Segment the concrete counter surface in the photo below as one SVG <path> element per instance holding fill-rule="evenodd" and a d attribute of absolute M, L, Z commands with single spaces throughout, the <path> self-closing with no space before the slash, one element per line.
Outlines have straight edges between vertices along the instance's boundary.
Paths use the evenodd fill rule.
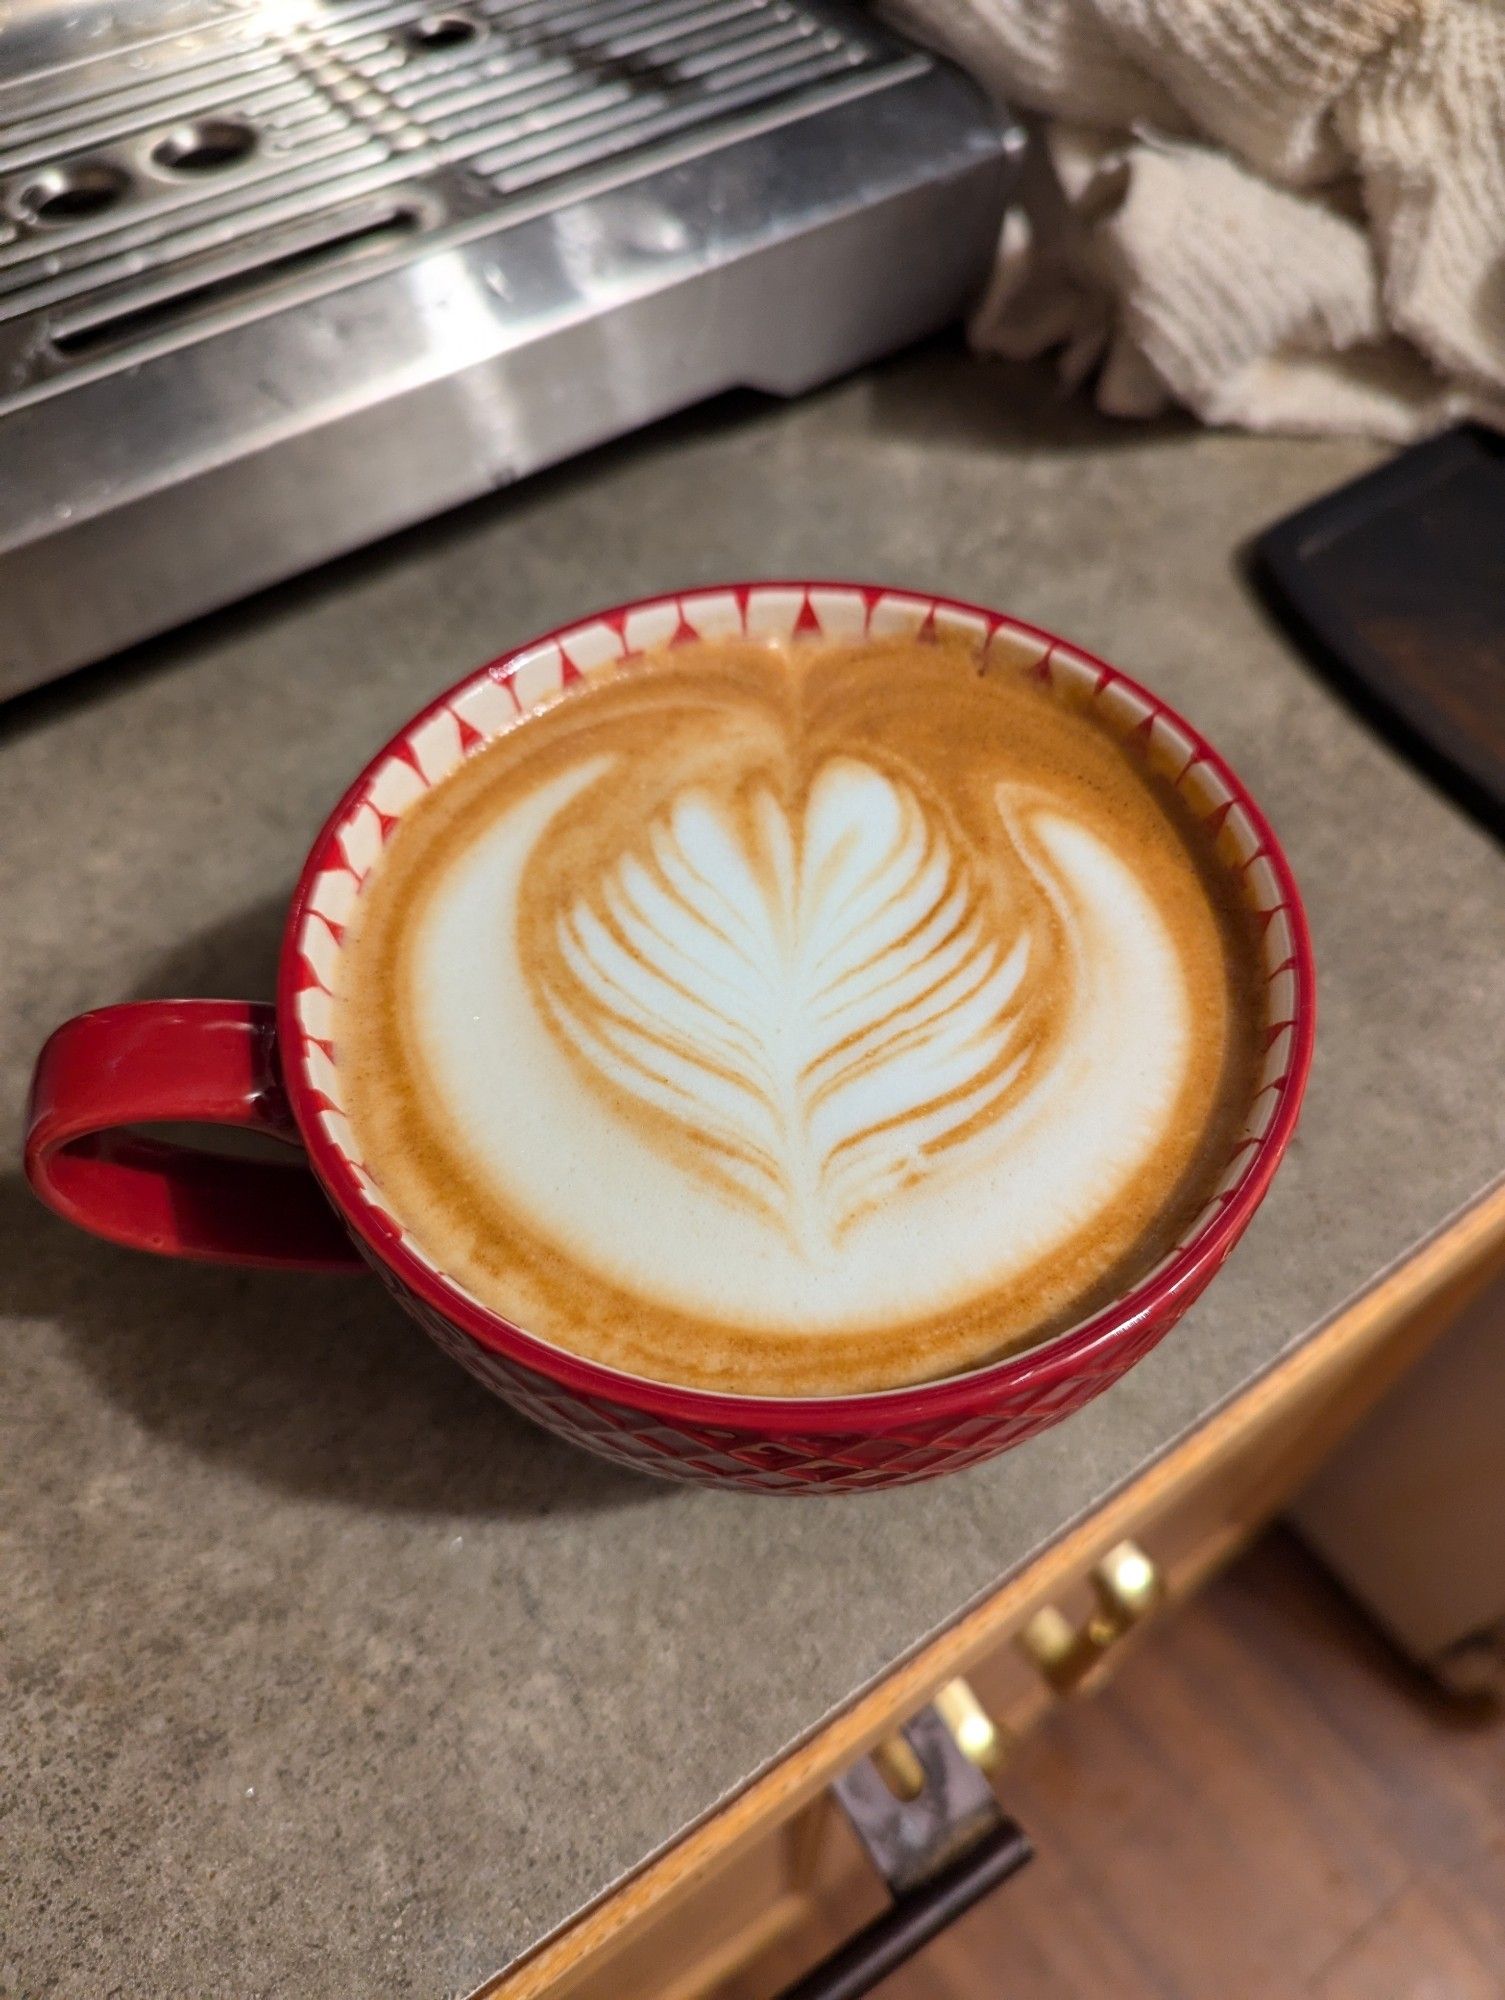
<path fill-rule="evenodd" d="M 1307 894 L 1319 966 L 1319 1050 L 1302 1128 L 1267 1204 L 1212 1290 L 1154 1355 L 1079 1417 L 987 1467 L 903 1492 L 794 1505 L 643 1481 L 528 1428 L 431 1347 L 372 1284 L 164 1264 L 78 1236 L 36 1207 L 14 1167 L 0 1180 L 4 1641 L 11 1686 L 0 1744 L 0 1995 L 385 1996 L 459 1995 L 498 1971 L 714 1807 L 1205 1417 L 1493 1181 L 1505 1164 L 1505 867 L 1498 849 L 1353 718 L 1266 620 L 1240 580 L 1232 552 L 1265 522 L 1371 463 L 1371 448 L 1107 425 L 1031 371 L 978 365 L 937 347 L 788 407 L 736 400 L 586 459 L 32 699 L 0 721 L 3 1090 L 16 1120 L 36 1046 L 71 1011 L 132 995 L 270 992 L 282 908 L 308 842 L 352 772 L 408 713 L 502 645 L 619 597 L 732 576 L 814 572 L 927 586 L 995 604 L 1069 635 L 1160 689 L 1226 752 L 1275 821 Z"/>

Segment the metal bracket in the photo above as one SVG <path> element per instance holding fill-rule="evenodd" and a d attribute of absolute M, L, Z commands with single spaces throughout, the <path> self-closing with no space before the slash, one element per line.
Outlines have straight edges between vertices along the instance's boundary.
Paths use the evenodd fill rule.
<path fill-rule="evenodd" d="M 891 1907 L 786 1990 L 782 2000 L 860 2000 L 950 1924 L 1027 1862 L 1033 1850 L 1026 1834 L 1003 1814 L 980 1767 L 965 1753 L 940 1709 L 930 1705 L 905 1724 L 897 1736 L 835 1780 L 832 1790 L 894 1898 Z M 969 1690 L 961 1688 L 947 1704 L 987 1723 Z M 992 1730 L 978 1748 L 986 1756 L 996 1747 Z"/>
<path fill-rule="evenodd" d="M 872 1862 L 897 1898 L 937 1875 L 990 1832 L 1006 1822 L 984 1773 L 963 1753 L 937 1708 L 928 1705 L 903 1726 L 900 1734 L 913 1753 L 922 1783 L 912 1797 L 899 1798 L 872 1757 L 864 1758 L 835 1781 L 832 1788 Z"/>

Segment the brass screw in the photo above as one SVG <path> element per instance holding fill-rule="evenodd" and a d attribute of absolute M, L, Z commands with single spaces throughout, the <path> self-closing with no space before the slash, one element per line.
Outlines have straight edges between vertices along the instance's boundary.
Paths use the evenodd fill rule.
<path fill-rule="evenodd" d="M 937 1693 L 934 1704 L 949 1728 L 963 1754 L 987 1774 L 996 1770 L 1002 1760 L 1004 1747 L 1002 1734 L 965 1679 L 958 1678 L 951 1681 Z"/>
<path fill-rule="evenodd" d="M 1030 1619 L 1019 1636 L 1022 1648 L 1057 1693 L 1071 1692 L 1091 1680 L 1111 1649 L 1152 1610 L 1162 1594 L 1162 1581 L 1152 1560 L 1134 1542 L 1125 1540 L 1108 1551 L 1089 1576 L 1098 1606 L 1079 1629 L 1055 1606 L 1045 1606 Z"/>

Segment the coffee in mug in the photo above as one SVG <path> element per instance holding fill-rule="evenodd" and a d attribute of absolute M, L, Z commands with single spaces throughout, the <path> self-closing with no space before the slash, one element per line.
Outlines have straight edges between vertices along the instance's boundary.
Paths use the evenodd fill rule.
<path fill-rule="evenodd" d="M 1093 713 L 955 637 L 692 641 L 577 682 L 472 755 L 402 816 L 365 885 L 340 954 L 333 1049 L 364 1166 L 416 1247 L 485 1306 L 557 1346 L 651 1380 L 753 1395 L 828 1395 L 878 1390 L 976 1368 L 1048 1337 L 1125 1293 L 1173 1247 L 1223 1175 L 1259 1080 L 1266 973 L 1252 915 L 1194 830 L 1185 801 Z"/>

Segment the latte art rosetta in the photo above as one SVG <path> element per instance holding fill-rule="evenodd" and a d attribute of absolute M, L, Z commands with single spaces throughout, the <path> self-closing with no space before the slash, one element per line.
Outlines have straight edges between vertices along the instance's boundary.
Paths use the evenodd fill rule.
<path fill-rule="evenodd" d="M 830 1252 L 883 1198 L 966 1155 L 1020 1092 L 1040 1033 L 1044 986 L 1069 979 L 1069 955 L 1056 951 L 1031 897 L 1001 904 L 908 787 L 862 763 L 838 759 L 819 771 L 795 823 L 770 789 L 757 790 L 734 815 L 709 792 L 687 791 L 650 825 L 640 851 L 623 855 L 556 917 L 553 955 L 534 971 L 540 999 L 590 1077 L 637 1101 L 650 1131 L 659 1122 L 700 1154 L 716 1184 L 812 1256 Z"/>
<path fill-rule="evenodd" d="M 1223 1143 L 1245 1056 L 1230 1002 L 1238 946 L 1165 807 L 1107 734 L 1015 677 L 984 675 L 963 647 L 909 641 L 844 647 L 726 643 L 683 647 L 571 693 L 476 756 L 400 825 L 367 892 L 348 948 L 337 1063 L 349 1075 L 355 1128 L 384 1195 L 439 1264 L 529 1330 L 643 1374 L 769 1392 L 875 1387 L 977 1362 L 1078 1315 L 1133 1257 L 1147 1261 L 1203 1193 L 1196 1164 Z"/>

